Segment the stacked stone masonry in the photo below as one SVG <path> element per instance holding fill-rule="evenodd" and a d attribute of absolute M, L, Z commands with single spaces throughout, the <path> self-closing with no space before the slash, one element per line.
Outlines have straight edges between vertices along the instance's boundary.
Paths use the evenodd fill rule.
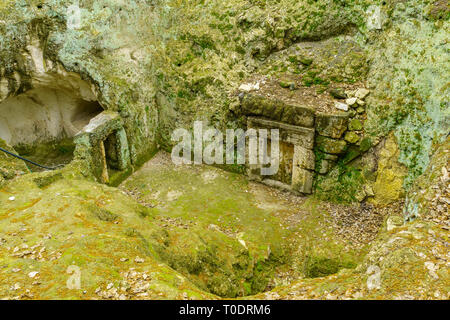
<path fill-rule="evenodd" d="M 251 179 L 259 181 L 269 185 L 281 187 L 297 193 L 309 194 L 313 192 L 314 179 L 316 175 L 328 173 L 340 158 L 344 160 L 350 154 L 351 160 L 361 154 L 360 148 L 362 123 L 359 119 L 351 117 L 351 113 L 338 111 L 331 113 L 325 113 L 317 111 L 312 108 L 299 105 L 287 104 L 282 101 L 248 93 L 241 97 L 241 113 L 247 117 L 247 125 L 249 129 L 279 129 L 280 139 L 280 170 L 284 173 L 271 176 L 261 176 L 258 165 L 249 166 L 248 174 Z"/>

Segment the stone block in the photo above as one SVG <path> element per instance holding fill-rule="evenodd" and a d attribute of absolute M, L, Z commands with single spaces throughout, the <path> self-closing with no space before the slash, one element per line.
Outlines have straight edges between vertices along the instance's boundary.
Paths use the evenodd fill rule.
<path fill-rule="evenodd" d="M 128 140 L 124 128 L 120 128 L 116 133 L 117 149 L 117 151 L 119 170 L 126 170 L 130 165 L 131 164 L 129 148 L 128 144 Z"/>
<path fill-rule="evenodd" d="M 297 145 L 294 147 L 293 166 L 297 166 L 303 169 L 314 170 L 315 166 L 315 156 L 313 151 L 302 147 Z"/>
<path fill-rule="evenodd" d="M 280 121 L 284 110 L 284 105 L 281 101 L 268 99 L 262 96 L 257 95 L 245 94 L 241 102 L 241 110 L 244 115 L 251 116 L 261 116 L 266 117 L 273 120 Z"/>
<path fill-rule="evenodd" d="M 336 114 L 332 114 L 318 113 L 316 116 L 316 130 L 318 133 L 320 135 L 337 139 L 341 138 L 343 134 L 347 129 L 348 123 L 348 115 L 343 113 Z"/>
<path fill-rule="evenodd" d="M 302 106 L 290 105 L 285 105 L 283 115 L 281 119 L 282 122 L 285 122 L 293 125 L 310 128 L 314 126 L 314 117 L 315 119 L 314 111 L 310 108 Z"/>
<path fill-rule="evenodd" d="M 293 170 L 292 183 L 292 189 L 295 191 L 306 194 L 310 194 L 312 193 L 312 189 L 314 177 L 314 173 L 305 169 L 299 168 L 301 167 L 294 166 Z"/>
<path fill-rule="evenodd" d="M 341 154 L 345 152 L 347 148 L 347 142 L 343 140 L 337 140 L 322 136 L 318 136 L 316 140 L 316 144 L 319 150 L 326 153 L 333 154 Z"/>
<path fill-rule="evenodd" d="M 335 162 L 330 160 L 324 159 L 322 159 L 318 164 L 317 169 L 316 171 L 320 174 L 325 174 L 329 172 L 335 164 Z"/>
<path fill-rule="evenodd" d="M 120 129 L 122 126 L 122 120 L 120 116 L 117 112 L 109 111 L 104 111 L 96 116 L 90 120 L 89 124 L 84 127 L 77 136 L 87 134 L 89 134 L 92 145 L 99 141 L 103 140 L 114 131 Z"/>
<path fill-rule="evenodd" d="M 352 131 L 346 133 L 345 138 L 346 141 L 352 144 L 354 144 L 358 142 L 360 138 L 359 135 L 354 132 L 350 132 Z"/>
<path fill-rule="evenodd" d="M 363 125 L 361 121 L 360 120 L 355 118 L 350 121 L 348 125 L 348 129 L 351 131 L 361 131 L 363 129 Z"/>

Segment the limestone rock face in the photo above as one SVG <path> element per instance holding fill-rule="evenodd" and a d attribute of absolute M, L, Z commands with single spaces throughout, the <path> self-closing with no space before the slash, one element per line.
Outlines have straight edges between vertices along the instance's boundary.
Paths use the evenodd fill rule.
<path fill-rule="evenodd" d="M 239 102 L 235 92 L 245 79 L 258 72 L 262 74 L 290 73 L 301 76 L 302 85 L 328 93 L 335 83 L 354 83 L 368 81 L 369 96 L 365 88 L 356 94 L 365 105 L 355 111 L 362 115 L 367 111 L 367 127 L 371 134 L 381 136 L 395 129 L 400 151 L 400 161 L 409 168 L 407 184 L 424 171 L 429 161 L 428 155 L 435 135 L 442 137 L 446 106 L 444 96 L 446 52 L 443 45 L 448 27 L 445 2 L 423 3 L 415 0 L 378 6 L 369 1 L 337 3 L 320 0 L 315 2 L 285 0 L 264 5 L 239 0 L 213 1 L 206 7 L 198 2 L 183 6 L 134 0 L 129 2 L 106 0 L 101 4 L 90 1 L 80 2 L 77 9 L 61 1 L 45 0 L 37 7 L 31 4 L 22 5 L 13 1 L 4 1 L 0 10 L 1 59 L 4 67 L 0 72 L 0 99 L 12 98 L 42 83 L 45 74 L 58 66 L 76 74 L 93 86 L 95 96 L 102 108 L 119 112 L 123 118 L 128 137 L 132 162 L 139 165 L 158 146 L 171 149 L 170 135 L 175 127 L 190 127 L 196 118 L 202 118 L 222 128 L 228 125 L 237 126 L 232 110 Z M 311 117 L 303 116 L 303 109 L 290 108 L 283 121 L 312 127 Z M 260 109 L 281 120 L 282 114 L 278 108 Z M 422 140 L 414 134 L 419 129 Z M 283 11 L 286 7 L 290 7 L 289 15 Z M 410 40 L 417 45 L 409 48 Z M 381 47 L 389 48 L 379 54 Z"/>
<path fill-rule="evenodd" d="M 450 167 L 449 159 L 450 145 L 450 139 L 448 139 L 436 149 L 432 156 L 430 165 L 427 169 L 414 183 L 412 187 L 408 192 L 407 197 L 407 201 L 404 213 L 408 219 L 420 218 L 440 224 L 449 227 L 450 225 L 449 209 L 450 199 L 449 177 Z"/>
<path fill-rule="evenodd" d="M 408 170 L 401 164 L 398 161 L 399 150 L 393 135 L 390 135 L 380 153 L 380 158 L 378 164 L 377 178 L 374 185 L 375 198 L 374 199 L 375 203 L 384 204 L 389 204 L 399 199 L 405 195 L 405 191 L 403 187 L 403 182 Z"/>
<path fill-rule="evenodd" d="M 405 183 L 405 187 L 409 188 L 414 180 L 425 171 L 430 162 L 430 156 L 433 152 L 437 136 L 440 144 L 445 139 L 448 132 L 448 99 L 448 94 L 445 88 L 448 75 L 448 53 L 444 45 L 449 29 L 449 21 L 444 12 L 448 12 L 448 2 L 445 9 L 442 1 L 409 1 L 405 3 L 396 3 L 391 5 L 391 11 L 385 11 L 381 8 L 380 14 L 392 24 L 389 28 L 384 29 L 376 39 L 375 47 L 387 47 L 381 55 L 376 49 L 369 52 L 370 59 L 373 58 L 368 78 L 368 83 L 372 93 L 367 97 L 368 119 L 365 125 L 369 130 L 377 135 L 387 135 L 391 130 L 395 131 L 400 152 L 398 160 L 409 168 Z"/>
<path fill-rule="evenodd" d="M 74 161 L 62 171 L 29 174 L 26 164 L 0 152 L 0 261 L 0 298 L 21 298 L 198 299 L 240 296 L 261 293 L 255 298 L 356 299 L 448 299 L 448 248 L 445 242 L 449 228 L 448 59 L 449 1 L 390 1 L 374 6 L 374 1 L 284 0 L 275 1 L 217 0 L 176 1 L 172 0 L 0 1 L 0 147 L 13 151 L 22 143 L 27 145 L 77 136 Z M 281 206 L 278 192 L 248 181 L 246 177 L 209 168 L 180 169 L 164 158 L 155 167 L 145 166 L 117 189 L 90 180 L 111 181 L 107 173 L 122 170 L 121 179 L 152 157 L 157 149 L 172 149 L 171 133 L 178 128 L 190 129 L 197 119 L 219 130 L 253 128 L 280 129 L 283 156 L 279 180 L 267 179 L 268 184 L 315 196 L 291 198 L 284 194 Z M 68 277 L 76 274 L 79 263 L 88 296 L 66 285 Z M 295 270 L 292 285 L 273 288 L 279 268 Z M 359 239 L 361 227 L 378 236 L 353 252 L 349 240 Z M 271 79 L 277 85 L 262 92 Z M 241 166 L 230 168 L 242 174 Z"/>

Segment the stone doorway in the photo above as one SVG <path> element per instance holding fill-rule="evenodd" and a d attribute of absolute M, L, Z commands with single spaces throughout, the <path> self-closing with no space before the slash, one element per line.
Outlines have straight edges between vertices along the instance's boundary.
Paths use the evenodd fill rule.
<path fill-rule="evenodd" d="M 112 183 L 131 168 L 131 163 L 127 137 L 119 114 L 111 111 L 105 111 L 92 119 L 75 138 L 77 159 L 86 162 L 86 166 L 91 167 L 91 172 L 100 182 L 108 184 Z"/>

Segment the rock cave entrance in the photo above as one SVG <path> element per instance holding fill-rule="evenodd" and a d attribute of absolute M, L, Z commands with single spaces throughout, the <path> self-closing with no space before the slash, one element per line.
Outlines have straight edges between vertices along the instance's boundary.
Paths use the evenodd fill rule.
<path fill-rule="evenodd" d="M 97 115 L 103 111 L 92 90 L 90 84 L 80 79 L 75 80 L 71 77 L 65 82 L 60 79 L 54 79 L 16 96 L 10 97 L 0 103 L 0 138 L 13 147 L 19 154 L 39 163 L 48 166 L 63 165 L 67 164 L 72 160 L 75 147 L 73 137 Z M 33 171 L 39 171 L 38 167 L 32 167 Z"/>
<path fill-rule="evenodd" d="M 104 143 L 105 151 L 105 157 L 108 169 L 116 170 L 120 170 L 117 145 L 118 145 L 116 134 L 115 133 L 110 135 L 109 135 L 103 143 Z"/>
<path fill-rule="evenodd" d="M 103 140 L 99 142 L 100 144 L 101 155 L 103 167 L 102 174 L 102 182 L 109 183 L 110 179 L 110 176 L 114 174 L 114 172 L 121 170 L 119 155 L 117 135 L 117 132 L 113 132 Z"/>

